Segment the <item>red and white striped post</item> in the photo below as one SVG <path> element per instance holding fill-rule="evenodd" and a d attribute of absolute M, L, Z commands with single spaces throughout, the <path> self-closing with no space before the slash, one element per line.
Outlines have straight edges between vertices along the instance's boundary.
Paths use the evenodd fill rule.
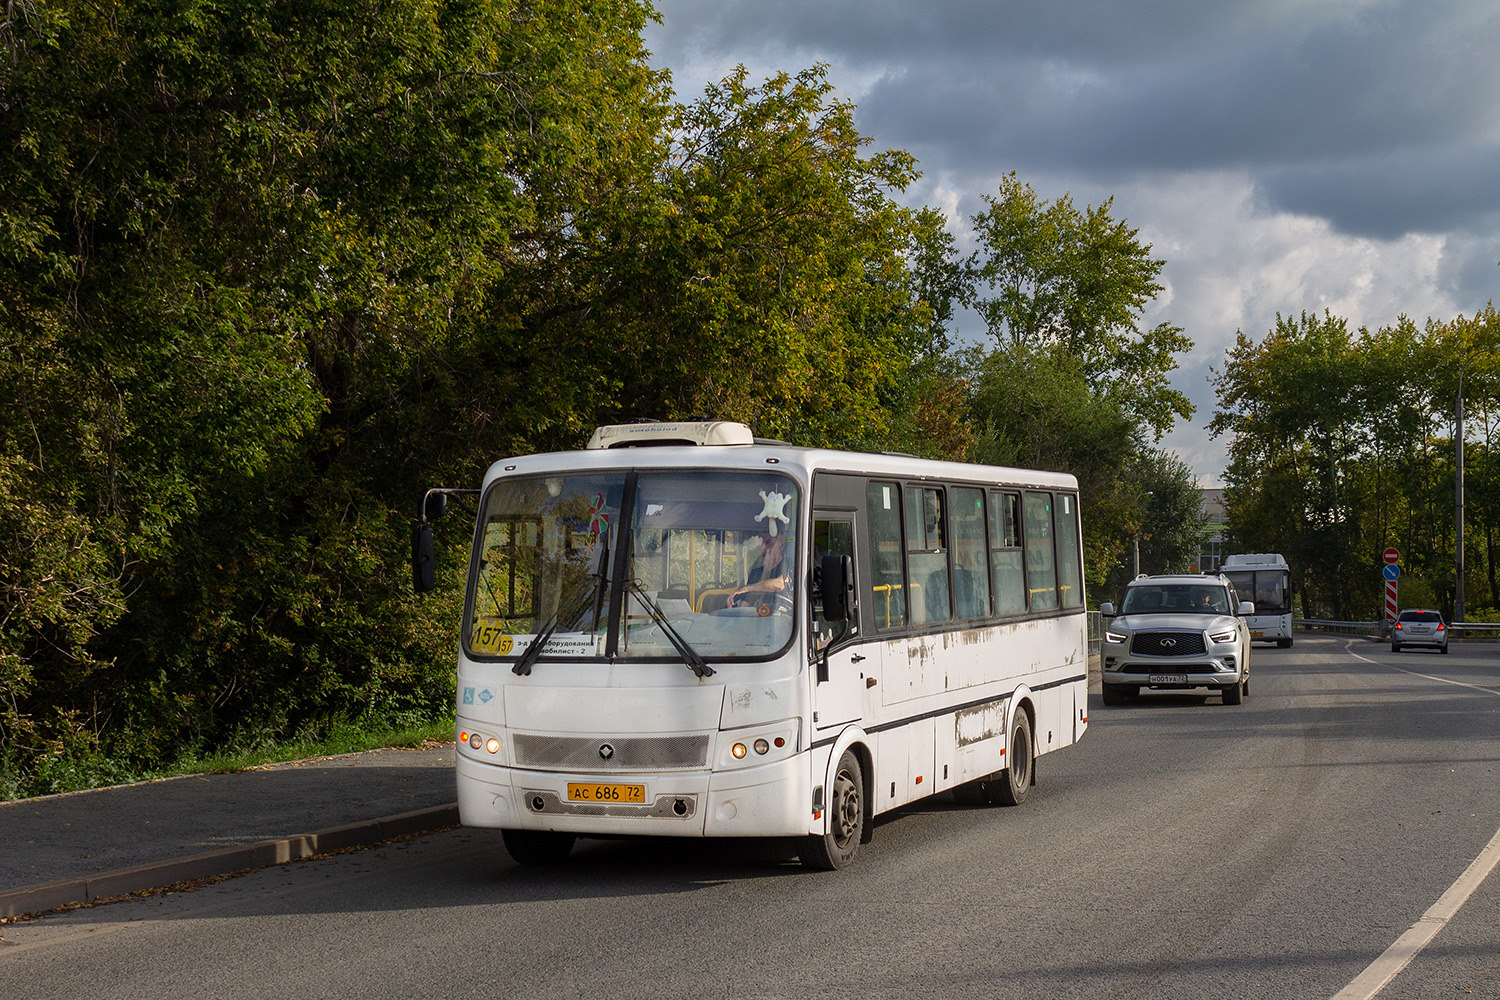
<path fill-rule="evenodd" d="M 1393 547 L 1386 549 L 1383 554 L 1384 561 L 1386 565 L 1383 574 L 1385 581 L 1385 617 L 1387 624 L 1386 629 L 1389 630 L 1389 623 L 1393 622 L 1397 616 L 1399 610 L 1398 603 L 1399 551 Z"/>

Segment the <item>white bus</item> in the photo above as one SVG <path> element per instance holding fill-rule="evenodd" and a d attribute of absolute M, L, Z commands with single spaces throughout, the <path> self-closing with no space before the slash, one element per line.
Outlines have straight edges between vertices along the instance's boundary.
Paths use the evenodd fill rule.
<path fill-rule="evenodd" d="M 1292 603 L 1293 587 L 1288 564 L 1281 554 L 1273 553 L 1228 554 L 1221 565 L 1220 572 L 1229 579 L 1240 599 L 1255 603 L 1255 613 L 1246 619 L 1252 639 L 1275 642 L 1278 647 L 1287 648 L 1293 646 L 1292 623 Z"/>
<path fill-rule="evenodd" d="M 566 857 L 578 836 L 794 837 L 809 868 L 839 869 L 871 838 L 873 816 L 947 789 L 968 803 L 1019 804 L 1034 783 L 1036 757 L 1076 742 L 1087 728 L 1087 645 L 1077 484 L 1069 475 L 797 447 L 756 439 L 742 423 L 635 423 L 598 429 L 586 450 L 503 459 L 487 470 L 479 502 L 457 668 L 457 786 L 462 824 L 501 829 L 507 850 L 521 864 L 554 863 Z M 418 590 L 431 587 L 431 534 L 425 520 L 443 505 L 425 503 L 414 549 Z"/>

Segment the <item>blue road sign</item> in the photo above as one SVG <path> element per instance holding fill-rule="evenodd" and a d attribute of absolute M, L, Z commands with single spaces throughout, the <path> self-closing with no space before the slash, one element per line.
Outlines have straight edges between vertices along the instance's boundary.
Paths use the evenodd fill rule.
<path fill-rule="evenodd" d="M 1394 581 L 1398 579 L 1400 572 L 1399 564 L 1391 564 L 1383 565 L 1383 574 L 1385 579 L 1389 581 Z"/>

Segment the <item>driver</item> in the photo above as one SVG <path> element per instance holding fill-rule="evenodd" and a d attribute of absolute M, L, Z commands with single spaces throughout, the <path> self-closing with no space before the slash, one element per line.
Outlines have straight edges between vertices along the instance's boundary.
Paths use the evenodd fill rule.
<path fill-rule="evenodd" d="M 756 537 L 759 544 L 758 554 L 754 557 L 747 577 L 747 583 L 735 591 L 727 601 L 729 607 L 740 606 L 740 597 L 748 593 L 779 593 L 787 588 L 789 571 L 785 538 L 774 536 L 767 532 L 761 532 Z M 752 600 L 744 603 L 756 603 Z"/>

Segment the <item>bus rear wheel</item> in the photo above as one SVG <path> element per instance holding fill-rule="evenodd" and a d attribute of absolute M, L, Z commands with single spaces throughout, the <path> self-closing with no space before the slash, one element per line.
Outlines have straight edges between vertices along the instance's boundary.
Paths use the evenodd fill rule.
<path fill-rule="evenodd" d="M 565 860 L 571 851 L 576 839 L 574 835 L 548 831 L 503 829 L 501 833 L 506 850 L 518 864 L 531 866 L 558 864 Z"/>
<path fill-rule="evenodd" d="M 806 837 L 800 856 L 805 867 L 821 870 L 834 870 L 843 868 L 853 860 L 863 836 L 865 820 L 863 775 L 860 763 L 855 753 L 846 750 L 840 758 L 828 803 L 828 825 L 825 834 Z"/>
<path fill-rule="evenodd" d="M 1007 752 L 1009 766 L 993 779 L 985 783 L 985 789 L 996 805 L 1012 806 L 1019 805 L 1025 801 L 1034 777 L 1034 749 L 1030 720 L 1026 711 L 1017 709 L 1011 725 L 1011 732 Z"/>

